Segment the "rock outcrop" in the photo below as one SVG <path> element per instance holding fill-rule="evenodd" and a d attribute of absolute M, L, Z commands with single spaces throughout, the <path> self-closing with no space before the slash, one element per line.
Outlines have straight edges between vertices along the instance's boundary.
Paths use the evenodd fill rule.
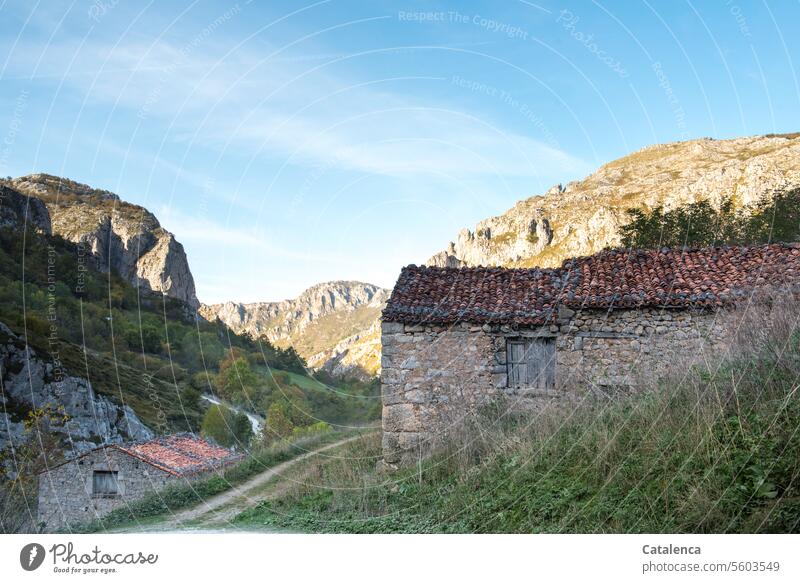
<path fill-rule="evenodd" d="M 104 271 L 114 271 L 131 283 L 152 292 L 159 292 L 184 301 L 193 309 L 199 308 L 194 282 L 183 247 L 171 233 L 162 228 L 155 216 L 144 208 L 122 201 L 116 194 L 103 190 L 98 190 L 70 180 L 44 174 L 35 174 L 7 181 L 8 187 L 40 200 L 46 205 L 52 226 L 52 234 L 82 245 L 96 258 L 97 266 Z"/>
<path fill-rule="evenodd" d="M 379 315 L 368 328 L 342 340 L 328 350 L 323 351 L 309 357 L 308 362 L 309 366 L 316 370 L 323 370 L 335 377 L 344 378 L 357 378 L 361 380 L 367 380 L 376 377 L 380 374 L 381 334 Z"/>
<path fill-rule="evenodd" d="M 703 200 L 716 204 L 731 195 L 736 205 L 750 205 L 768 192 L 800 186 L 800 134 L 719 140 L 703 139 L 648 147 L 607 164 L 583 180 L 555 186 L 541 196 L 534 196 L 521 201 L 504 214 L 481 221 L 474 230 L 463 229 L 448 247 L 427 260 L 430 266 L 558 266 L 566 258 L 592 254 L 620 242 L 618 228 L 628 220 L 625 211 L 630 208 L 651 208 L 661 205 L 667 210 Z"/>
<path fill-rule="evenodd" d="M 234 331 L 256 338 L 266 338 L 275 345 L 281 347 L 293 346 L 313 369 L 323 369 L 340 376 L 352 376 L 365 379 L 377 375 L 380 348 L 378 330 L 374 326 L 390 292 L 375 285 L 357 282 L 337 281 L 314 285 L 295 299 L 278 302 L 263 302 L 244 304 L 231 302 L 201 306 L 199 313 L 211 322 L 217 318 Z"/>
<path fill-rule="evenodd" d="M 50 216 L 43 202 L 37 198 L 24 195 L 17 191 L 4 185 L 0 184 L 0 228 L 8 228 L 17 229 L 21 227 L 28 226 L 38 233 L 50 235 L 52 231 Z"/>
<path fill-rule="evenodd" d="M 0 322 L 0 376 L 2 380 L 0 402 L 4 419 L 0 426 L 0 450 L 12 445 L 20 444 L 26 437 L 24 422 L 27 412 L 38 409 L 49 411 L 48 422 L 50 431 L 62 438 L 67 456 L 77 455 L 104 443 L 119 443 L 124 441 L 150 439 L 154 434 L 137 416 L 129 406 L 116 404 L 105 397 L 97 395 L 87 379 L 69 375 L 57 362 L 39 355 L 4 324 Z"/>

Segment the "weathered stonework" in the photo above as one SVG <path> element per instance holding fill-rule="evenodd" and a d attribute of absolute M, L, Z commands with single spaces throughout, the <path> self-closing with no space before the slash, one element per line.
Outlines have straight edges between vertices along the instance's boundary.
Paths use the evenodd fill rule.
<path fill-rule="evenodd" d="M 384 462 L 389 468 L 418 460 L 470 412 L 491 401 L 502 399 L 510 406 L 530 408 L 553 399 L 580 398 L 588 392 L 608 393 L 629 387 L 636 376 L 657 375 L 667 371 L 677 356 L 693 355 L 699 357 L 707 350 L 719 351 L 726 346 L 725 324 L 728 312 L 673 309 L 571 310 L 561 307 L 557 324 L 527 328 L 460 323 L 450 326 L 411 325 L 387 321 L 382 323 L 382 354 L 383 444 Z M 509 387 L 507 340 L 521 338 L 551 338 L 555 343 L 555 384 L 553 389 L 521 389 Z"/>
<path fill-rule="evenodd" d="M 166 472 L 112 447 L 100 448 L 42 474 L 39 479 L 38 522 L 42 530 L 52 532 L 69 524 L 94 520 L 123 505 L 160 489 L 170 482 L 184 479 Z M 111 497 L 92 494 L 94 471 L 118 471 L 119 495 Z"/>

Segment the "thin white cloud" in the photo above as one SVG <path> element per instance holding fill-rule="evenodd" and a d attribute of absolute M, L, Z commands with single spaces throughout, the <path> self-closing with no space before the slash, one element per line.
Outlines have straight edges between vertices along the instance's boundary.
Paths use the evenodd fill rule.
<path fill-rule="evenodd" d="M 246 253 L 255 254 L 262 258 L 269 257 L 319 263 L 330 262 L 333 258 L 315 252 L 304 253 L 296 250 L 288 249 L 275 243 L 265 229 L 221 224 L 207 217 L 187 215 L 169 206 L 161 206 L 155 211 L 162 226 L 174 234 L 181 243 L 190 243 L 193 247 L 211 249 L 217 252 L 236 254 Z"/>
<path fill-rule="evenodd" d="M 332 165 L 363 172 L 392 175 L 439 173 L 532 176 L 543 173 L 573 175 L 588 169 L 588 165 L 565 152 L 536 138 L 495 126 L 467 112 L 447 110 L 441 103 L 431 103 L 403 92 L 403 80 L 377 80 L 352 85 L 315 64 L 306 65 L 286 54 L 268 61 L 248 50 L 228 54 L 223 47 L 209 42 L 187 54 L 180 47 L 161 41 L 150 44 L 134 43 L 112 47 L 96 44 L 83 46 L 69 74 L 66 64 L 79 47 L 69 44 L 25 48 L 28 59 L 36 59 L 45 52 L 40 75 L 57 76 L 91 102 L 103 102 L 132 109 L 144 120 L 156 117 L 171 125 L 171 139 L 194 139 L 223 148 L 237 148 L 246 155 L 265 154 L 280 162 Z M 24 70 L 10 73 L 24 73 L 25 59 L 13 59 Z"/>

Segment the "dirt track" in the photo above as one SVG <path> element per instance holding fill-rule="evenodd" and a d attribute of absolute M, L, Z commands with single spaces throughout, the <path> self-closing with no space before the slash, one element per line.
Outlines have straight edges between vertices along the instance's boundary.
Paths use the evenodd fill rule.
<path fill-rule="evenodd" d="M 212 497 L 197 506 L 178 512 L 162 522 L 150 525 L 141 525 L 123 530 L 127 532 L 166 532 L 181 531 L 214 532 L 237 529 L 229 523 L 237 514 L 261 501 L 277 496 L 291 485 L 278 483 L 274 487 L 264 491 L 273 479 L 277 481 L 290 469 L 308 459 L 363 437 L 356 435 L 327 445 L 267 469 L 232 489 Z"/>

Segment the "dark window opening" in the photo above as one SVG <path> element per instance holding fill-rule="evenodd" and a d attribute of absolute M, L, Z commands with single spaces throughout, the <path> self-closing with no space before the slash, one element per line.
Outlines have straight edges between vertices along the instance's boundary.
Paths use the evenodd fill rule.
<path fill-rule="evenodd" d="M 507 353 L 508 387 L 513 388 L 550 390 L 555 388 L 555 338 L 519 338 L 507 340 Z"/>
<path fill-rule="evenodd" d="M 92 492 L 94 496 L 103 497 L 114 497 L 119 495 L 118 484 L 118 472 L 114 471 L 93 471 L 93 488 Z"/>

